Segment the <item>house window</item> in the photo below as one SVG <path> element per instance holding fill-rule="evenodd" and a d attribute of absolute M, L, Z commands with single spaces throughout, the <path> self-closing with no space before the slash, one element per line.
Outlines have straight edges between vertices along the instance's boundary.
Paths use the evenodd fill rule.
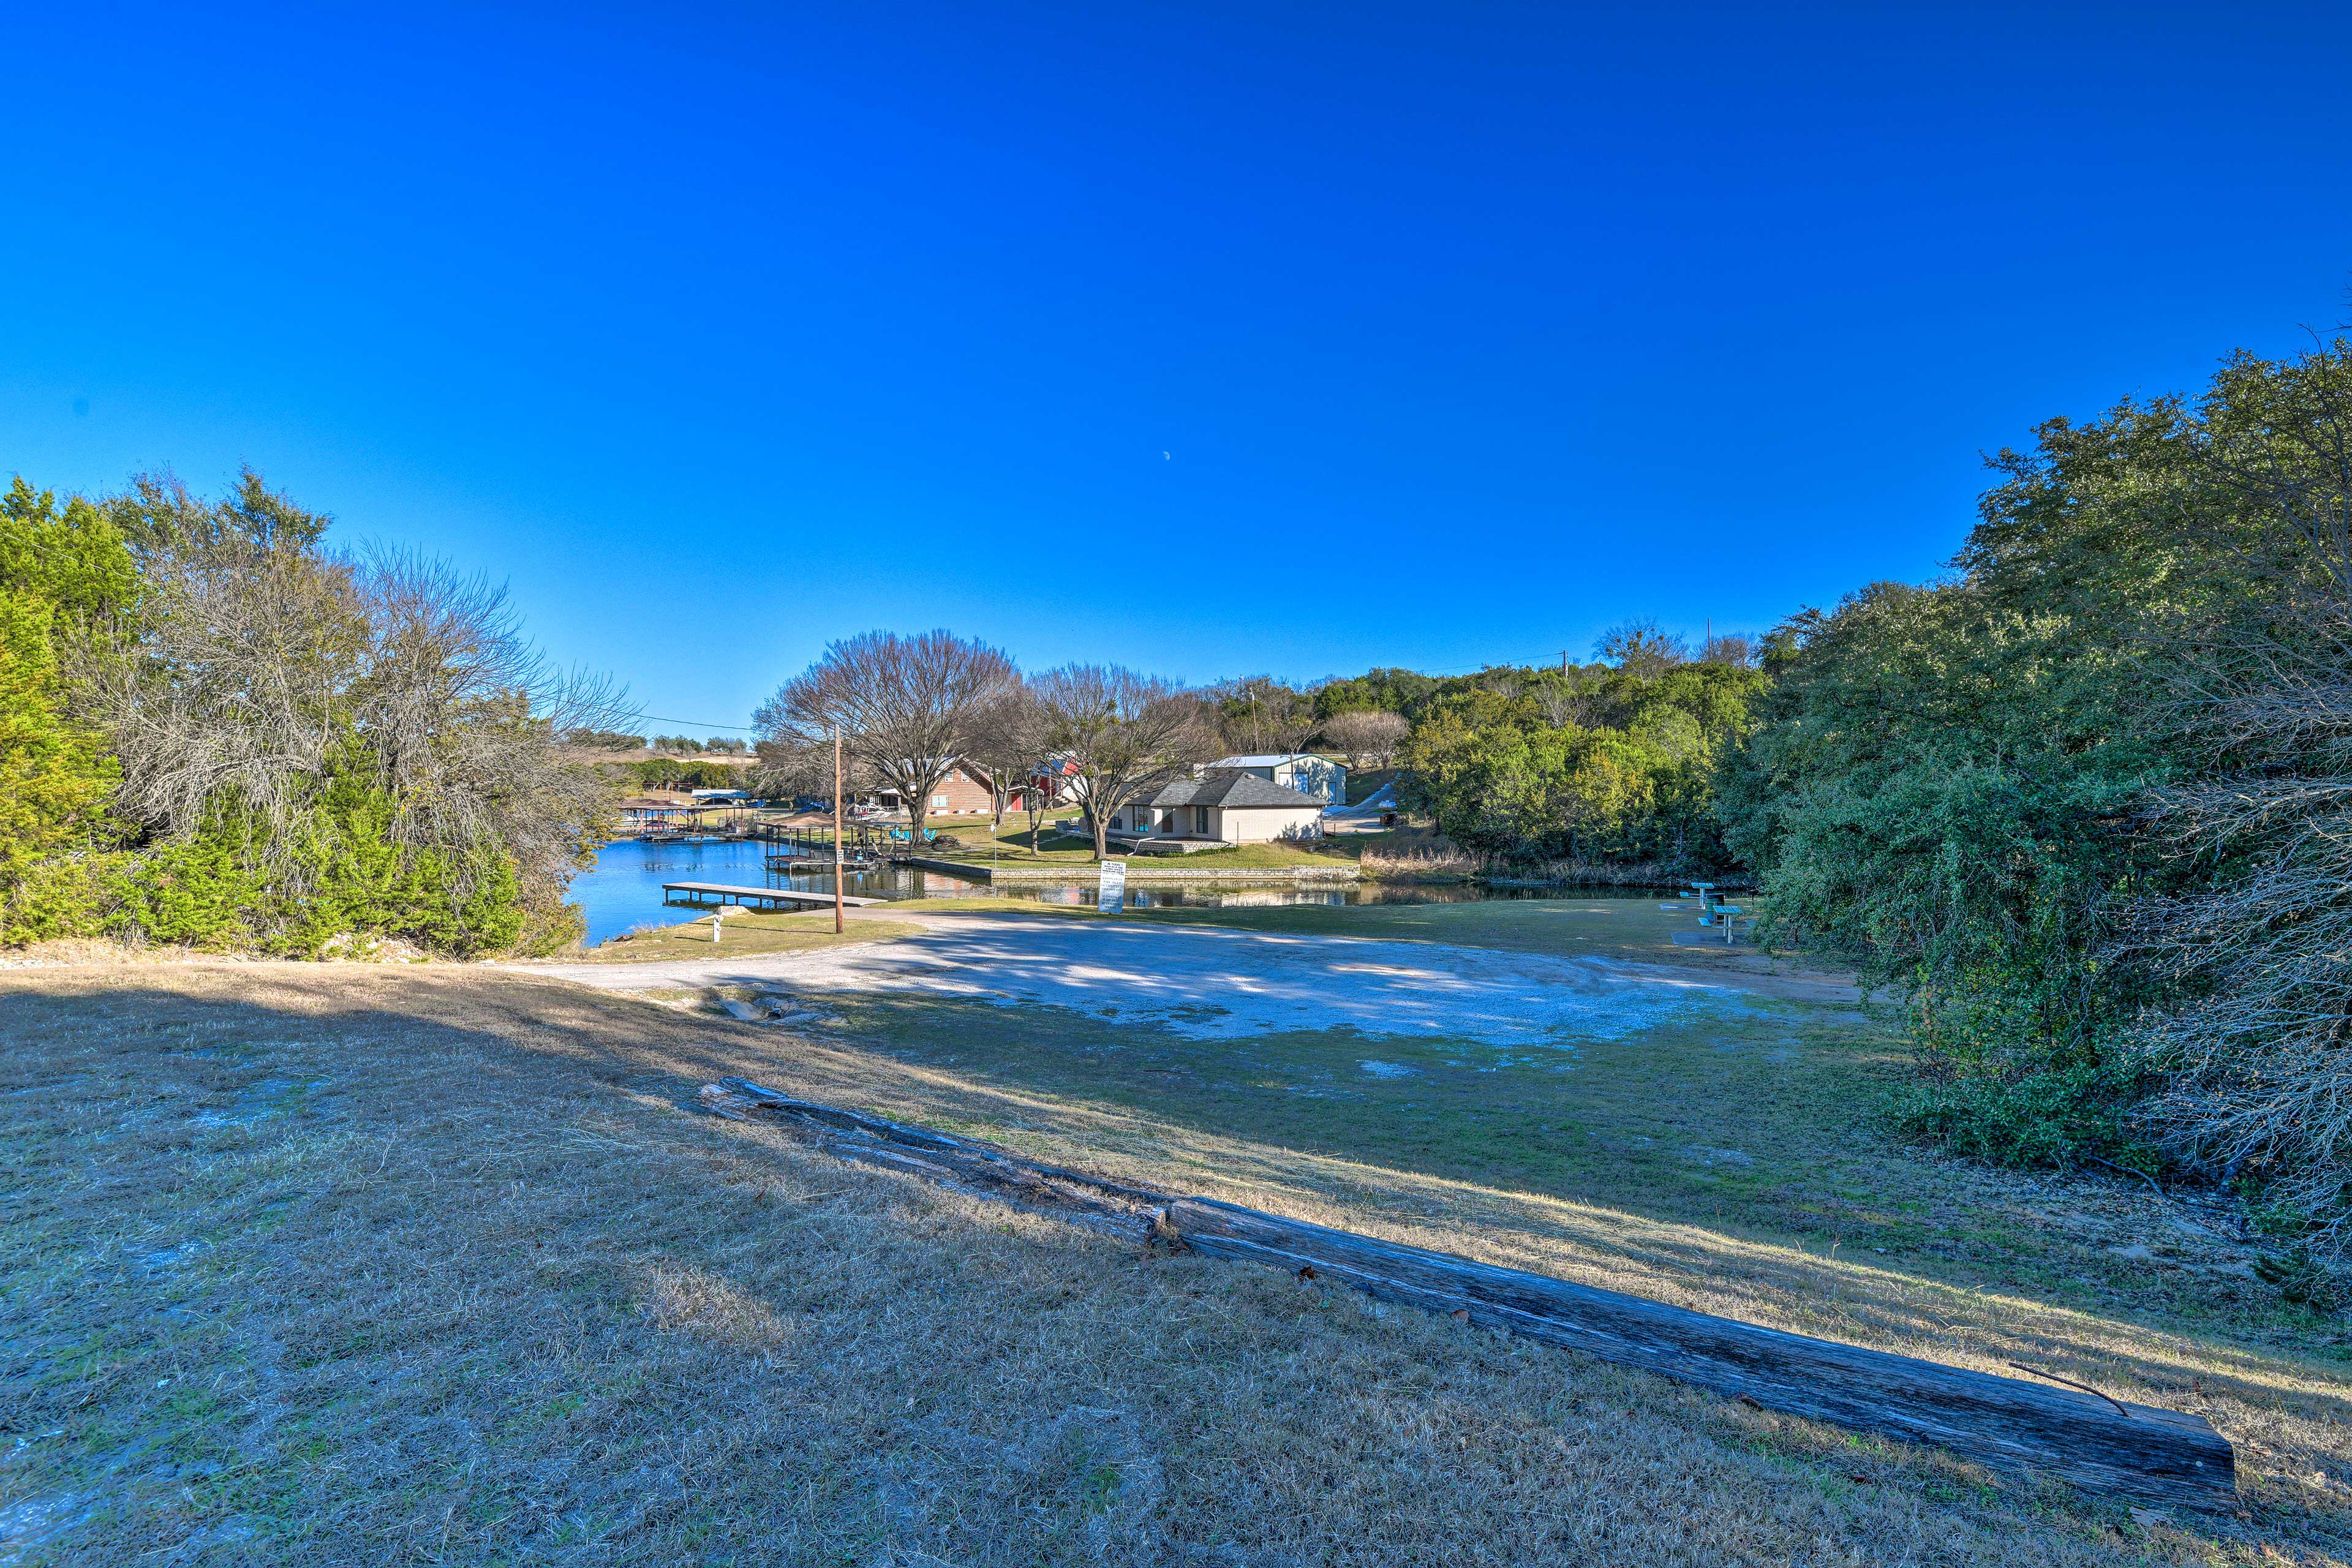
<path fill-rule="evenodd" d="M 1195 831 L 1205 836 L 1210 830 L 1210 810 L 1204 806 L 1196 806 L 1194 810 L 1195 821 Z"/>
<path fill-rule="evenodd" d="M 949 797 L 944 794 L 938 794 L 931 796 L 931 805 L 933 808 L 944 808 L 949 803 Z"/>

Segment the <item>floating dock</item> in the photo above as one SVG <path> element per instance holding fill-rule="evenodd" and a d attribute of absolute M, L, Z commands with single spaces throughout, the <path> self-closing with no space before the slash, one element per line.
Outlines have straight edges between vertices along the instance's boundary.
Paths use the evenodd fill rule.
<path fill-rule="evenodd" d="M 830 906 L 835 901 L 834 893 L 766 888 L 758 888 L 695 881 L 663 882 L 662 887 L 667 902 L 680 899 L 698 903 L 712 900 L 740 904 L 764 903 L 792 906 Z M 887 901 L 866 897 L 844 896 L 840 901 L 845 905 L 864 907 Z"/>

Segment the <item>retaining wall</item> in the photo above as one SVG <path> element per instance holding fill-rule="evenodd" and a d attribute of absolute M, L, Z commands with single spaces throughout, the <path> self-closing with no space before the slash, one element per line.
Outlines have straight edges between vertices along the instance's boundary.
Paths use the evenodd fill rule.
<path fill-rule="evenodd" d="M 1352 863 L 1285 868 L 1187 868 L 1178 865 L 1139 865 L 1131 858 L 1128 863 L 1128 883 L 1202 883 L 1276 885 L 1349 883 L 1360 880 L 1360 869 Z M 911 856 L 891 857 L 894 864 L 945 873 L 973 881 L 992 883 L 1087 883 L 1099 880 L 1100 868 L 1097 863 L 1076 863 L 1066 867 L 991 866 Z"/>

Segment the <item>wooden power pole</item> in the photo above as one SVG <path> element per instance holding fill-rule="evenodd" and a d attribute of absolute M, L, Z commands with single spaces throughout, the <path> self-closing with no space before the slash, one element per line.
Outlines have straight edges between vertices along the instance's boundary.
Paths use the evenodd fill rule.
<path fill-rule="evenodd" d="M 841 733 L 836 724 L 835 738 L 835 791 L 833 798 L 834 828 L 835 914 L 836 935 L 844 932 L 844 896 L 843 892 L 844 861 L 842 840 L 843 826 L 843 774 Z"/>

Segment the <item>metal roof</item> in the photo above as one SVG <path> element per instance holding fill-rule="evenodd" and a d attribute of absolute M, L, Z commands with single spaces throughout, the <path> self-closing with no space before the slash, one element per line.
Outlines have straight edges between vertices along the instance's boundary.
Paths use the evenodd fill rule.
<path fill-rule="evenodd" d="M 1336 767 L 1339 765 L 1317 753 L 1295 752 L 1291 753 L 1248 755 L 1227 757 L 1207 765 L 1213 768 L 1278 766 L 1284 763 L 1299 761 L 1311 761 Z"/>
<path fill-rule="evenodd" d="M 1327 802 L 1246 773 L 1217 771 L 1198 781 L 1177 781 L 1160 790 L 1148 804 L 1154 808 L 1191 805 L 1217 806 L 1228 809 L 1263 807 L 1307 807 L 1320 811 Z"/>

